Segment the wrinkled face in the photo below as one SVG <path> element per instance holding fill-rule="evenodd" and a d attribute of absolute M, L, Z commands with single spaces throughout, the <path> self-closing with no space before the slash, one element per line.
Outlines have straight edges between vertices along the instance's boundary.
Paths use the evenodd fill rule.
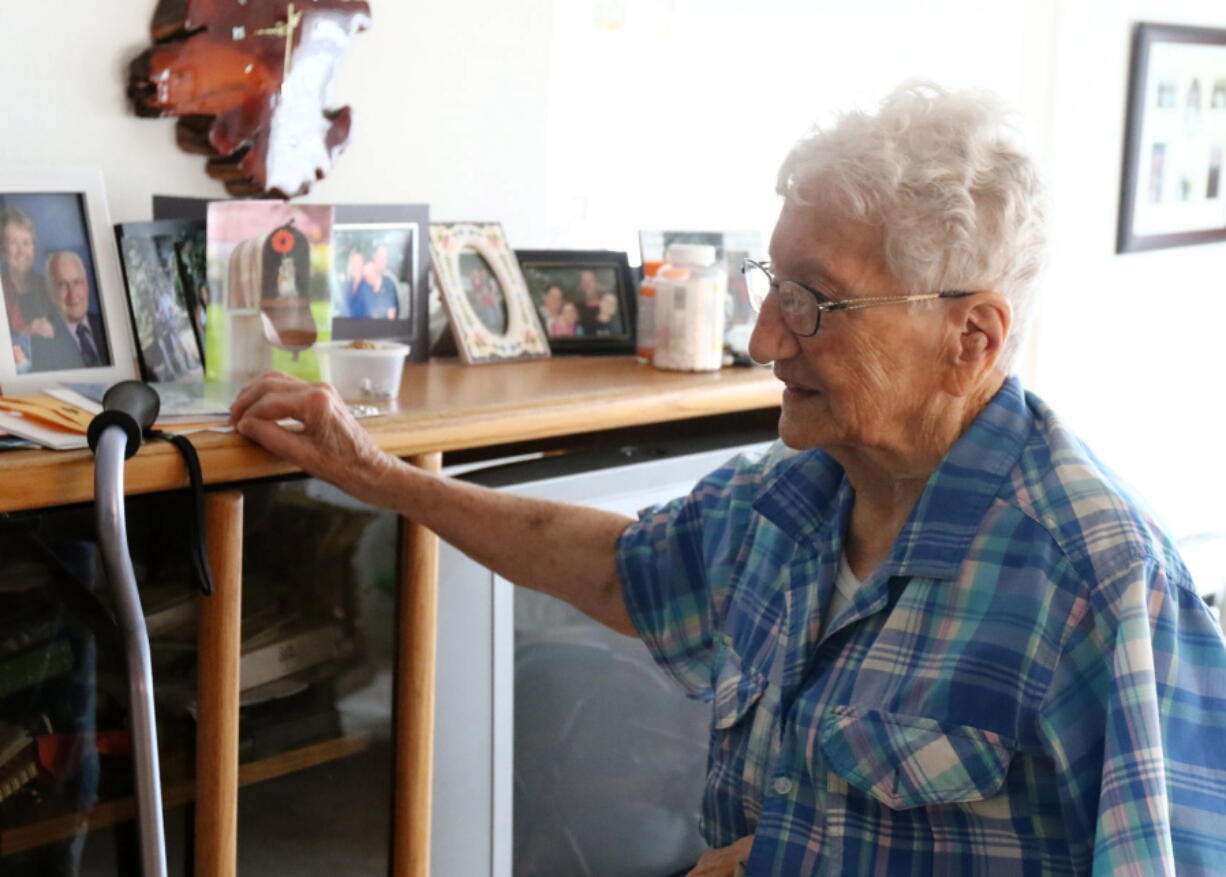
<path fill-rule="evenodd" d="M 89 285 L 82 264 L 76 259 L 61 256 L 53 260 L 49 268 L 49 279 L 52 298 L 65 320 L 71 323 L 79 322 L 85 319 L 88 312 L 89 300 Z"/>
<path fill-rule="evenodd" d="M 35 248 L 33 235 L 30 230 L 13 222 L 9 222 L 3 227 L 2 240 L 4 261 L 8 264 L 13 272 L 19 275 L 23 275 L 30 271 L 33 265 Z"/>
<path fill-rule="evenodd" d="M 752 334 L 749 353 L 756 362 L 772 362 L 775 375 L 785 383 L 779 434 L 788 447 L 862 451 L 868 449 L 900 450 L 909 447 L 924 422 L 925 411 L 939 395 L 942 307 L 914 311 L 902 304 L 823 314 L 819 330 L 813 337 L 798 337 L 784 326 L 775 291 L 765 301 Z M 869 225 L 846 221 L 830 210 L 786 204 L 780 216 L 770 244 L 772 272 L 777 280 L 793 280 L 823 291 L 834 300 L 906 294 L 904 289 L 885 269 L 879 232 Z"/>

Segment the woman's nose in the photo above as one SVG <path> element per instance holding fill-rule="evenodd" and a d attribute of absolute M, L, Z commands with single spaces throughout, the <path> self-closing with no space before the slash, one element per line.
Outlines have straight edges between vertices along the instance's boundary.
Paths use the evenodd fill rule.
<path fill-rule="evenodd" d="M 772 291 L 764 301 L 758 315 L 749 341 L 748 350 L 750 357 L 755 363 L 764 364 L 787 359 L 799 352 L 799 344 L 795 335 L 789 330 L 784 322 L 779 306 L 777 293 Z"/>

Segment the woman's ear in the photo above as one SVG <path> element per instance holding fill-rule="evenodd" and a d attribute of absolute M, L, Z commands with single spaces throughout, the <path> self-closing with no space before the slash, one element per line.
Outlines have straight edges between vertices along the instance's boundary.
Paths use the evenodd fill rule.
<path fill-rule="evenodd" d="M 948 390 L 954 395 L 963 396 L 973 392 L 983 384 L 984 378 L 994 370 L 999 363 L 1012 323 L 1012 308 L 1007 298 L 995 292 L 983 291 L 961 300 L 949 311 L 953 326 Z"/>

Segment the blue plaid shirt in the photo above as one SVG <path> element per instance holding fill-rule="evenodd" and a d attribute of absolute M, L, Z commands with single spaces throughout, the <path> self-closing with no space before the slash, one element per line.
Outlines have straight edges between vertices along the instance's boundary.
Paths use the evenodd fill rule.
<path fill-rule="evenodd" d="M 703 480 L 688 497 L 645 512 L 619 542 L 619 570 L 629 612 L 656 659 L 692 696 L 714 704 L 702 830 L 714 847 L 754 833 L 749 875 L 855 874 L 859 875 L 1226 874 L 1226 643 L 1167 537 L 1044 404 L 1010 378 L 936 469 L 888 556 L 844 610 L 826 619 L 854 494 L 841 468 L 822 451 L 795 452 L 778 445 L 760 459 L 737 458 Z"/>

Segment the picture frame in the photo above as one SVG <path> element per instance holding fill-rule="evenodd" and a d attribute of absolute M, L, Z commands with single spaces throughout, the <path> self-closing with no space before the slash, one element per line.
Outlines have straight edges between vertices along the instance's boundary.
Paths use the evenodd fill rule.
<path fill-rule="evenodd" d="M 1226 30 L 1141 22 L 1134 28 L 1117 242 L 1117 253 L 1226 241 L 1226 181 L 1223 177 L 1223 165 L 1226 161 Z"/>
<path fill-rule="evenodd" d="M 431 223 L 431 264 L 461 360 L 468 365 L 550 357 L 550 349 L 515 255 L 508 244 L 500 224 L 493 222 Z"/>
<path fill-rule="evenodd" d="M 184 381 L 204 382 L 204 346 L 208 301 L 206 224 L 196 220 L 160 220 L 162 221 L 116 224 L 115 230 L 137 351 L 144 380 L 155 382 Z"/>
<path fill-rule="evenodd" d="M 426 204 L 360 204 L 334 206 L 332 334 L 335 339 L 372 339 L 393 340 L 409 344 L 409 362 L 422 362 L 429 358 L 429 210 Z"/>
<path fill-rule="evenodd" d="M 112 383 L 139 376 L 133 333 L 101 171 L 70 169 L 7 169 L 0 171 L 0 300 L 0 392 L 9 395 L 38 392 L 61 382 Z"/>
<path fill-rule="evenodd" d="M 663 262 L 668 246 L 674 243 L 713 245 L 716 249 L 716 262 L 724 265 L 727 275 L 728 298 L 725 310 L 725 348 L 731 352 L 734 362 L 748 365 L 751 361 L 748 355 L 748 341 L 757 317 L 749 300 L 746 282 L 741 269 L 745 258 L 765 259 L 765 250 L 760 232 L 747 230 L 675 230 L 643 230 L 639 231 L 640 253 L 644 266 L 652 262 Z"/>
<path fill-rule="evenodd" d="M 613 251 L 541 250 L 517 250 L 516 254 L 538 317 L 554 354 L 600 355 L 633 353 L 635 349 L 637 297 L 637 284 L 626 253 Z"/>
<path fill-rule="evenodd" d="M 331 340 L 332 206 L 269 200 L 211 201 L 207 208 L 207 236 L 210 300 L 207 317 L 206 350 L 206 382 L 241 384 L 269 370 L 279 370 L 308 381 L 319 381 L 321 375 L 317 343 Z"/>

